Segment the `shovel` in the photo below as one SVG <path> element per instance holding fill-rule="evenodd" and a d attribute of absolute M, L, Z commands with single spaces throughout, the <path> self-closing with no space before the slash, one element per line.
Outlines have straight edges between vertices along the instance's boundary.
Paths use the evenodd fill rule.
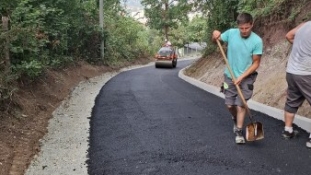
<path fill-rule="evenodd" d="M 246 126 L 246 134 L 245 136 L 247 141 L 251 141 L 260 140 L 264 138 L 264 134 L 263 127 L 262 123 L 254 121 L 249 108 L 245 99 L 243 95 L 239 86 L 240 85 L 235 85 L 239 95 L 245 108 L 251 122 L 251 123 Z M 231 68 L 230 67 L 223 49 L 219 41 L 220 40 L 216 40 L 218 45 L 220 49 L 224 60 L 229 71 L 233 81 L 235 81 L 235 78 Z"/>

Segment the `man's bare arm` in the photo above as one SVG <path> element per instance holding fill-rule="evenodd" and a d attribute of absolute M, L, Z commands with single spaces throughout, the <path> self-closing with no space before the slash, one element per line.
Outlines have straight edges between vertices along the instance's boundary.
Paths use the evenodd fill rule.
<path fill-rule="evenodd" d="M 242 80 L 248 76 L 253 73 L 259 68 L 261 60 L 261 55 L 253 55 L 253 62 L 251 66 L 239 77 L 237 77 L 236 81 L 233 83 L 237 84 L 240 84 Z"/>
<path fill-rule="evenodd" d="M 303 25 L 306 23 L 304 22 L 302 23 L 293 29 L 289 31 L 286 35 L 286 38 L 288 41 L 289 42 L 292 44 L 293 43 L 296 31 Z"/>

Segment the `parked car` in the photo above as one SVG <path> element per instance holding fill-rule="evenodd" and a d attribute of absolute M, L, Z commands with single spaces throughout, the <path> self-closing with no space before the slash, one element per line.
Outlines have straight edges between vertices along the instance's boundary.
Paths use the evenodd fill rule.
<path fill-rule="evenodd" d="M 168 66 L 174 68 L 176 67 L 177 63 L 178 56 L 174 48 L 172 47 L 167 47 L 167 46 L 159 49 L 159 50 L 155 56 L 155 66 L 156 68 L 164 66 Z"/>

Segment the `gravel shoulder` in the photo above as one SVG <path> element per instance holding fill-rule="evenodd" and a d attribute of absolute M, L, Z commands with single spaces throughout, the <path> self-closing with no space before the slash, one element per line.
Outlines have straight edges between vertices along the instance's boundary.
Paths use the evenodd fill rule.
<path fill-rule="evenodd" d="M 95 103 L 95 99 L 99 92 L 106 82 L 119 73 L 128 70 L 138 68 L 143 66 L 130 66 L 132 67 L 124 68 L 117 72 L 110 72 L 80 83 L 53 113 L 52 119 L 50 119 L 48 127 L 48 132 L 41 141 L 41 150 L 39 154 L 35 156 L 25 174 L 26 175 L 66 175 L 70 174 L 81 175 L 87 175 L 87 167 L 86 163 L 87 159 L 88 142 L 90 123 L 89 125 L 92 109 Z M 149 66 L 151 63 L 144 66 Z"/>

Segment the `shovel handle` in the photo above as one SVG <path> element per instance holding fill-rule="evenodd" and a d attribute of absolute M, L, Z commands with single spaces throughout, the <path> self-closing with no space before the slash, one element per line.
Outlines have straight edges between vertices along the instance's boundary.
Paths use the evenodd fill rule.
<path fill-rule="evenodd" d="M 240 85 L 235 84 L 236 88 L 244 106 L 249 117 L 249 118 L 253 125 L 255 125 L 249 108 L 245 99 L 239 86 Z M 216 39 L 216 41 L 219 47 L 222 54 L 224 60 L 231 76 L 232 80 L 235 82 L 236 79 L 228 62 L 227 58 L 221 45 L 218 39 Z"/>

